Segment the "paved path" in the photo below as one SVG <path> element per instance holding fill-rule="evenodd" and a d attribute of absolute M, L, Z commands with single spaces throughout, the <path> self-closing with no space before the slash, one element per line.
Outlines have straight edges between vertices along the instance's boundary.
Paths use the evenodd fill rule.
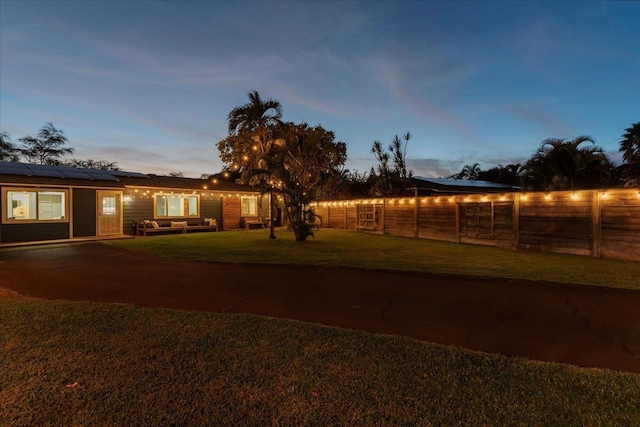
<path fill-rule="evenodd" d="M 41 298 L 126 303 L 142 306 L 220 312 L 249 313 L 308 321 L 387 334 L 397 334 L 437 343 L 461 346 L 476 350 L 593 367 L 601 367 L 640 373 L 640 292 L 510 280 L 486 279 L 339 268 L 208 263 L 174 260 L 120 249 L 98 243 L 85 243 L 0 250 L 0 287 L 28 296 Z"/>

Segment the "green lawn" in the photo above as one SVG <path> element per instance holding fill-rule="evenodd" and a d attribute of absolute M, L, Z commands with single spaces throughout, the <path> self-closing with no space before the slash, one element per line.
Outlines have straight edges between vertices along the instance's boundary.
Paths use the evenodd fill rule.
<path fill-rule="evenodd" d="M 308 425 L 389 426 L 401 425 L 494 426 L 532 426 L 637 425 L 640 420 L 640 375 L 530 361 L 429 344 L 402 337 L 377 335 L 299 322 L 252 316 L 137 308 L 133 306 L 27 300 L 8 297 L 0 300 L 0 425 L 128 425 L 151 426 L 167 425 L 302 426 Z"/>
<path fill-rule="evenodd" d="M 305 242 L 295 242 L 292 233 L 284 231 L 277 232 L 278 239 L 268 240 L 268 230 L 264 230 L 157 236 L 142 238 L 109 241 L 109 244 L 128 249 L 146 251 L 159 255 L 199 261 L 265 263 L 280 263 L 322 265 L 428 272 L 438 274 L 455 274 L 487 277 L 512 278 L 630 289 L 640 289 L 640 263 L 544 252 L 519 251 L 483 246 L 459 244 L 421 239 L 374 235 L 350 231 L 322 229 L 316 233 L 316 237 Z"/>

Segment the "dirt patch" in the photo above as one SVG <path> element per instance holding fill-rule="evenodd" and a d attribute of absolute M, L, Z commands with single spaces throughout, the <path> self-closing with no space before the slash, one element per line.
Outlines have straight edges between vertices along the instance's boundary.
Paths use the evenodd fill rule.
<path fill-rule="evenodd" d="M 177 260 L 124 250 L 97 243 L 57 245 L 12 251 L 0 250 L 0 287 L 8 297 L 24 295 L 28 297 L 130 304 L 141 306 L 226 313 L 248 313 L 313 322 L 378 333 L 407 336 L 426 341 L 493 353 L 592 367 L 607 368 L 640 373 L 640 292 L 636 291 L 511 280 L 310 266 L 206 263 Z"/>

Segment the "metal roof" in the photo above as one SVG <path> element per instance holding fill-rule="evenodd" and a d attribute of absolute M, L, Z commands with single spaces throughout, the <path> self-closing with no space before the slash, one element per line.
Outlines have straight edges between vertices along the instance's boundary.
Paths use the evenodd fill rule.
<path fill-rule="evenodd" d="M 431 178 L 416 176 L 414 176 L 413 179 L 430 183 L 444 186 L 457 187 L 466 187 L 489 188 L 511 190 L 519 188 L 511 186 L 487 181 L 475 180 L 468 180 L 448 178 Z"/>

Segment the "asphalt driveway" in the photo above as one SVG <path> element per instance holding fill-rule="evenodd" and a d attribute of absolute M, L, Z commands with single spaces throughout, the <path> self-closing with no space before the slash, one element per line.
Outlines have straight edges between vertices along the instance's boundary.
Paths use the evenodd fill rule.
<path fill-rule="evenodd" d="M 248 313 L 307 321 L 379 333 L 403 335 L 427 341 L 494 353 L 640 373 L 640 292 L 633 291 L 513 280 L 490 279 L 325 267 L 308 267 L 281 265 L 227 264 L 183 261 L 123 250 L 99 243 L 75 243 L 25 248 L 0 249 L 0 287 L 28 297 L 133 304 L 141 306 L 229 313 Z"/>

